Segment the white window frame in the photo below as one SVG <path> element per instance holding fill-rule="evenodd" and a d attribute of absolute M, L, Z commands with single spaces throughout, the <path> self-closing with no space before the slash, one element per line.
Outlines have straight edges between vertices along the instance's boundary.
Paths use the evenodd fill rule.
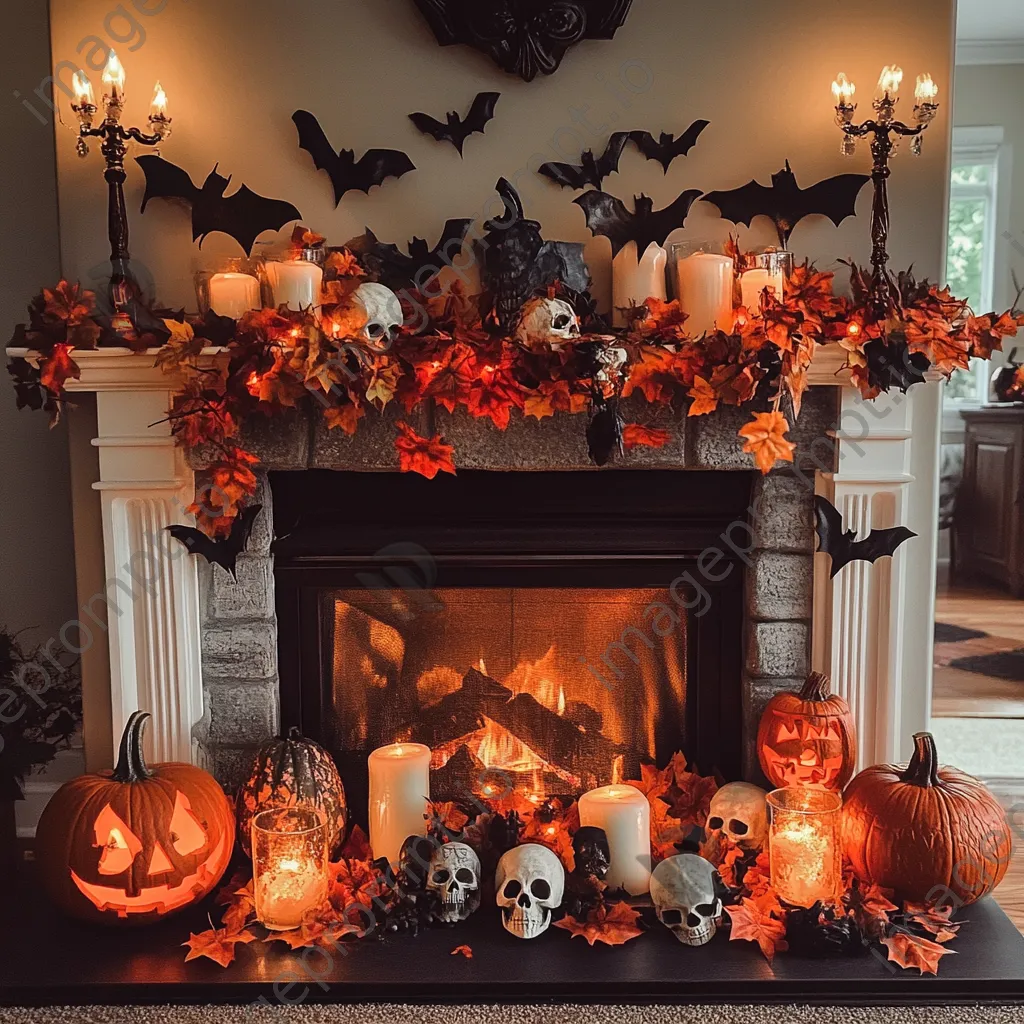
<path fill-rule="evenodd" d="M 993 169 L 989 185 L 950 185 L 950 200 L 982 196 L 991 199 L 985 234 L 985 250 L 982 277 L 982 295 L 973 300 L 974 312 L 980 314 L 1007 308 L 1012 301 L 1004 270 L 1010 264 L 1009 249 L 1012 237 L 1010 219 L 1011 212 L 1012 146 L 1005 141 L 1003 126 L 974 126 L 953 128 L 952 167 L 968 165 L 987 165 Z M 989 362 L 978 360 L 975 366 L 975 394 L 968 398 L 947 398 L 945 403 L 956 422 L 961 410 L 979 407 L 987 401 L 991 368 Z M 957 427 L 957 422 L 945 423 L 947 429 Z M 944 243 L 948 246 L 948 222 Z M 947 255 L 944 250 L 943 265 L 945 270 Z"/>

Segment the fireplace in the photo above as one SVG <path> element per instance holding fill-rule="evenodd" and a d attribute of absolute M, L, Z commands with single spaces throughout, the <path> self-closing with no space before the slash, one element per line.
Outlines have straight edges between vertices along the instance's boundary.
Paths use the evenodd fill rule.
<path fill-rule="evenodd" d="M 532 796 L 577 795 L 593 787 L 639 776 L 642 764 L 662 764 L 681 749 L 704 771 L 739 779 L 744 768 L 742 707 L 745 564 L 737 552 L 726 553 L 711 567 L 700 559 L 737 523 L 747 523 L 752 494 L 752 474 L 642 471 L 621 478 L 605 474 L 468 472 L 431 483 L 408 475 L 311 472 L 271 474 L 276 524 L 275 567 L 282 721 L 325 743 L 337 759 L 357 809 L 365 805 L 366 755 L 377 746 L 400 741 L 424 742 L 433 750 L 431 792 L 437 799 L 455 799 L 510 786 Z"/>

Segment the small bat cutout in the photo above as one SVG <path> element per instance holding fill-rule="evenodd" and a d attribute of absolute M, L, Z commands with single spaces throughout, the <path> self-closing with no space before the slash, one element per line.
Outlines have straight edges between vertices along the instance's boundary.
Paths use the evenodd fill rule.
<path fill-rule="evenodd" d="M 370 242 L 369 252 L 381 262 L 381 282 L 388 287 L 397 288 L 412 284 L 420 290 L 444 268 L 452 265 L 461 251 L 465 237 L 473 223 L 473 219 L 451 219 L 445 222 L 440 241 L 429 251 L 426 240 L 414 237 L 409 244 L 407 256 L 397 245 L 379 242 L 371 230 L 367 229 L 366 237 Z"/>
<path fill-rule="evenodd" d="M 592 150 L 585 150 L 581 156 L 581 165 L 555 162 L 547 162 L 539 167 L 539 172 L 563 187 L 582 189 L 589 185 L 599 188 L 606 176 L 618 171 L 621 155 L 630 137 L 630 133 L 620 132 L 612 135 L 604 153 L 599 157 L 595 157 Z"/>
<path fill-rule="evenodd" d="M 629 133 L 629 137 L 648 160 L 655 160 L 661 163 L 666 175 L 672 162 L 678 157 L 687 155 L 697 142 L 700 135 L 711 123 L 706 120 L 695 120 L 683 134 L 677 137 L 669 133 L 662 132 L 658 140 L 648 131 L 634 131 Z"/>
<path fill-rule="evenodd" d="M 653 241 L 662 246 L 672 231 L 682 226 L 693 204 L 703 194 L 698 190 L 687 190 L 666 208 L 654 212 L 652 200 L 644 194 L 634 198 L 635 212 L 631 213 L 620 199 L 603 192 L 594 190 L 585 193 L 573 201 L 584 210 L 588 226 L 594 235 L 604 235 L 611 240 L 613 258 L 630 241 L 636 241 L 638 255 L 642 256 Z"/>
<path fill-rule="evenodd" d="M 173 525 L 166 528 L 173 538 L 181 542 L 191 555 L 201 555 L 208 563 L 219 565 L 229 573 L 237 582 L 236 571 L 237 558 L 246 548 L 255 522 L 262 509 L 262 505 L 251 505 L 241 511 L 232 526 L 229 536 L 220 540 L 214 540 L 198 529 L 181 525 Z"/>
<path fill-rule="evenodd" d="M 496 104 L 502 94 L 494 92 L 483 92 L 476 95 L 469 112 L 464 119 L 455 111 L 447 112 L 447 123 L 442 122 L 425 113 L 413 113 L 408 116 L 420 131 L 439 141 L 448 141 L 454 146 L 462 157 L 464 143 L 471 134 L 478 133 L 483 134 L 486 126 L 494 116 Z"/>
<path fill-rule="evenodd" d="M 819 539 L 819 551 L 829 554 L 832 563 L 830 576 L 834 578 L 846 565 L 855 560 L 863 560 L 873 563 L 880 557 L 892 556 L 901 545 L 917 535 L 904 526 L 871 531 L 864 540 L 858 541 L 854 530 L 844 531 L 842 516 L 832 503 L 821 496 L 815 496 L 816 533 Z"/>
<path fill-rule="evenodd" d="M 816 214 L 827 216 L 838 227 L 846 218 L 856 215 L 856 199 L 864 185 L 871 180 L 869 175 L 845 174 L 826 179 L 806 189 L 799 188 L 795 175 L 787 160 L 785 169 L 773 175 L 771 187 L 761 185 L 755 180 L 737 189 L 709 193 L 702 198 L 719 208 L 724 219 L 750 227 L 755 216 L 764 215 L 772 219 L 775 224 L 782 247 L 787 249 L 791 232 L 804 217 Z"/>
<path fill-rule="evenodd" d="M 372 187 L 380 185 L 389 177 L 399 177 L 416 169 L 409 157 L 401 151 L 385 149 L 370 149 L 356 162 L 354 151 L 345 149 L 336 152 L 313 113 L 300 109 L 291 116 L 298 130 L 300 147 L 310 153 L 318 170 L 326 170 L 332 182 L 337 207 L 347 191 L 358 190 L 368 193 Z"/>
<path fill-rule="evenodd" d="M 265 230 L 278 230 L 289 222 L 301 219 L 301 214 L 292 204 L 259 196 L 244 185 L 236 192 L 225 198 L 230 179 L 219 174 L 216 167 L 210 172 L 201 188 L 197 188 L 186 171 L 157 155 L 144 155 L 135 158 L 145 174 L 146 186 L 141 211 L 145 211 L 150 200 L 160 198 L 183 201 L 191 207 L 193 240 L 202 243 L 211 232 L 217 231 L 231 235 L 250 256 L 256 239 Z"/>

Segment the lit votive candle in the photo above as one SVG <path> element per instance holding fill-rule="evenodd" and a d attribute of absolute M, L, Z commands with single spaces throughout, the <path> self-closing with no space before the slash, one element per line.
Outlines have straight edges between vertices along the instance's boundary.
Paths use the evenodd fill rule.
<path fill-rule="evenodd" d="M 236 272 L 215 273 L 209 280 L 209 307 L 216 315 L 238 320 L 247 312 L 261 307 L 260 284 L 256 278 L 248 274 Z"/>
<path fill-rule="evenodd" d="M 313 807 L 298 806 L 264 811 L 253 817 L 251 830 L 252 840 L 255 908 L 258 921 L 271 931 L 282 931 L 297 928 L 323 905 L 328 897 L 328 837 L 325 817 Z"/>
<path fill-rule="evenodd" d="M 369 755 L 369 838 L 374 858 L 386 857 L 392 866 L 397 866 L 401 847 L 405 840 L 411 835 L 426 835 L 427 825 L 425 817 L 429 796 L 431 751 L 426 745 L 413 743 L 398 743 L 376 749 Z"/>
<path fill-rule="evenodd" d="M 682 308 L 689 316 L 686 326 L 694 338 L 718 329 L 730 332 L 733 326 L 733 305 L 734 263 L 731 257 L 707 252 L 698 252 L 679 259 L 676 268 L 678 294 Z"/>
<path fill-rule="evenodd" d="M 755 315 L 760 311 L 762 294 L 766 288 L 776 300 L 781 301 L 783 297 L 784 281 L 781 271 L 773 273 L 766 269 L 755 268 L 744 272 L 741 279 L 742 304 L 751 315 Z"/>
<path fill-rule="evenodd" d="M 579 800 L 580 825 L 602 828 L 607 836 L 610 854 L 610 865 L 606 881 L 610 886 L 625 889 L 630 895 L 640 895 L 649 891 L 651 870 L 650 821 L 650 807 L 646 796 L 635 787 L 624 785 L 610 785 L 587 792 Z"/>
<path fill-rule="evenodd" d="M 275 306 L 284 305 L 294 311 L 319 308 L 323 271 L 317 264 L 304 260 L 292 260 L 288 261 L 267 261 L 267 274 L 273 293 Z"/>
<path fill-rule="evenodd" d="M 770 820 L 769 829 L 769 848 L 772 886 L 783 901 L 795 906 L 810 907 L 818 901 L 833 901 L 839 896 L 842 886 L 842 861 L 840 839 L 842 797 L 836 792 L 788 787 L 774 791 L 767 796 Z"/>
<path fill-rule="evenodd" d="M 655 242 L 651 242 L 644 253 L 642 258 L 638 260 L 637 242 L 629 241 L 614 258 L 612 268 L 613 290 L 613 322 L 616 327 L 625 326 L 627 321 L 626 311 L 632 306 L 641 305 L 649 298 L 666 299 L 666 269 L 668 256 L 666 250 Z"/>

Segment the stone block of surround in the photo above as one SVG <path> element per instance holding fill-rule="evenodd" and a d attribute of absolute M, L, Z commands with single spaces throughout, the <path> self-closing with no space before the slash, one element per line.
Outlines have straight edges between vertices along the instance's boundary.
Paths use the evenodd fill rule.
<path fill-rule="evenodd" d="M 807 675 L 809 660 L 809 626 L 802 622 L 754 622 L 748 624 L 746 660 L 746 672 L 753 679 L 801 678 Z"/>
<path fill-rule="evenodd" d="M 754 531 L 754 547 L 778 552 L 809 553 L 814 552 L 813 477 L 804 478 L 797 474 L 778 471 L 757 479 L 754 487 L 752 524 Z"/>
<path fill-rule="evenodd" d="M 234 684 L 218 682 L 205 688 L 206 709 L 208 714 L 208 737 L 217 737 L 222 742 L 227 742 L 260 745 L 278 732 L 278 682 L 276 678 L 271 679 Z"/>
<path fill-rule="evenodd" d="M 268 621 L 274 618 L 274 594 L 273 561 L 269 555 L 252 555 L 244 554 L 239 556 L 236 566 L 236 580 L 229 573 L 218 566 L 212 567 L 210 572 L 203 574 L 204 590 L 202 604 L 205 620 L 212 623 L 241 620 L 253 620 Z"/>
<path fill-rule="evenodd" d="M 748 616 L 754 621 L 809 621 L 813 613 L 813 555 L 771 551 L 758 551 L 752 557 L 752 563 L 746 574 L 746 603 Z"/>

